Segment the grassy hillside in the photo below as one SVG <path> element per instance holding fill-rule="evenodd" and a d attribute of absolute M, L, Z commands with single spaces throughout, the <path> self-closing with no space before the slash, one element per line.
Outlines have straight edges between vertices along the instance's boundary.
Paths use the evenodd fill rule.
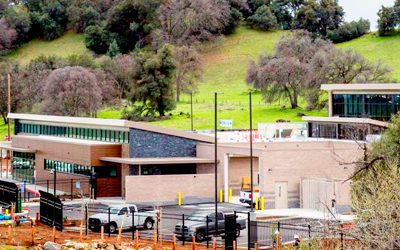
<path fill-rule="evenodd" d="M 382 59 L 385 63 L 389 65 L 393 71 L 392 76 L 400 81 L 400 32 L 398 32 L 394 35 L 385 37 L 380 37 L 374 32 L 357 39 L 344 43 L 338 44 L 337 47 L 342 48 L 348 48 L 357 51 L 363 55 L 368 59 L 372 61 L 376 61 Z"/>
<path fill-rule="evenodd" d="M 204 63 L 205 67 L 202 79 L 198 85 L 198 89 L 193 98 L 194 102 L 194 129 L 209 129 L 214 127 L 214 92 L 224 92 L 218 96 L 219 103 L 219 119 L 233 119 L 234 128 L 241 128 L 245 129 L 249 127 L 248 94 L 249 87 L 244 81 L 248 64 L 250 59 L 257 59 L 259 53 L 266 52 L 272 52 L 276 42 L 281 36 L 285 34 L 285 31 L 278 31 L 268 32 L 249 29 L 241 26 L 236 33 L 227 37 L 222 46 L 216 49 L 210 49 L 210 52 L 203 54 Z M 264 103 L 260 93 L 253 94 L 253 120 L 255 128 L 259 122 L 274 122 L 278 119 L 283 119 L 295 122 L 301 121 L 301 117 L 295 116 L 299 112 L 304 112 L 308 115 L 323 116 L 327 115 L 326 111 L 318 112 L 306 112 L 301 108 L 293 110 L 289 108 L 285 110 L 279 109 L 283 105 L 289 107 L 289 103 L 284 99 L 272 105 Z M 172 113 L 171 119 L 165 121 L 153 122 L 153 124 L 180 129 L 190 129 L 190 119 L 183 113 L 190 113 L 190 109 L 189 96 L 185 95 Z M 120 113 L 118 110 L 105 110 L 99 114 L 99 117 L 106 118 L 118 118 Z"/>
<path fill-rule="evenodd" d="M 249 29 L 241 26 L 236 33 L 227 37 L 220 46 L 209 45 L 207 52 L 203 52 L 204 68 L 204 74 L 198 85 L 198 89 L 194 96 L 194 119 L 195 129 L 208 129 L 213 127 L 214 114 L 213 109 L 214 92 L 224 92 L 219 97 L 219 119 L 234 119 L 234 128 L 248 128 L 248 92 L 249 88 L 244 81 L 248 64 L 250 59 L 257 60 L 258 54 L 264 52 L 268 53 L 273 51 L 276 42 L 286 31 L 273 31 L 269 32 Z M 87 51 L 84 44 L 84 39 L 82 35 L 70 33 L 54 41 L 40 41 L 36 40 L 26 44 L 9 56 L 20 60 L 25 63 L 41 54 L 54 54 L 62 56 L 75 53 L 83 53 Z M 254 111 L 253 116 L 255 128 L 258 122 L 274 122 L 278 119 L 282 119 L 299 122 L 302 118 L 295 115 L 299 112 L 303 112 L 309 115 L 327 116 L 327 112 L 306 112 L 301 108 L 291 110 L 288 101 L 284 99 L 271 105 L 263 102 L 260 93 L 254 93 L 253 98 Z M 175 110 L 171 112 L 172 116 L 169 120 L 157 122 L 153 124 L 180 129 L 190 129 L 190 119 L 184 113 L 190 112 L 189 96 L 183 95 Z M 120 110 L 106 109 L 99 113 L 99 117 L 106 118 L 120 118 Z M 282 105 L 286 105 L 289 109 L 283 110 L 279 109 Z"/>
<path fill-rule="evenodd" d="M 5 124 L 4 123 L 2 119 L 0 119 L 0 141 L 4 141 L 5 137 L 8 133 L 8 126 Z M 13 124 L 11 124 L 11 128 L 10 130 L 12 135 L 13 133 Z"/>
<path fill-rule="evenodd" d="M 88 51 L 85 46 L 84 41 L 84 37 L 82 34 L 78 34 L 70 32 L 60 38 L 52 41 L 45 41 L 36 39 L 22 45 L 19 49 L 12 53 L 7 56 L 13 58 L 20 60 L 22 64 L 27 64 L 31 60 L 37 57 L 42 54 L 49 55 L 67 56 L 71 54 L 80 54 L 84 53 Z"/>

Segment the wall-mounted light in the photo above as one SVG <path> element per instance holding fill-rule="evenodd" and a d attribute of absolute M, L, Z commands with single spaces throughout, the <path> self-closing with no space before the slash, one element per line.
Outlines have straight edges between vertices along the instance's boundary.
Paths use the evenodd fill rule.
<path fill-rule="evenodd" d="M 272 173 L 272 168 L 269 168 L 268 171 L 270 173 Z"/>

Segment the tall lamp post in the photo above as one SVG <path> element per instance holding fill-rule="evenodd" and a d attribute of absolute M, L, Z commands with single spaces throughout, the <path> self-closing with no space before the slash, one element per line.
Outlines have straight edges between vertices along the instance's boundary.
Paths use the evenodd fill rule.
<path fill-rule="evenodd" d="M 251 190 L 251 212 L 253 212 L 254 211 L 253 206 L 254 208 L 253 199 L 253 160 L 253 145 L 252 126 L 252 93 L 250 90 L 249 95 L 249 100 L 250 118 L 250 168 Z"/>
<path fill-rule="evenodd" d="M 194 130 L 193 119 L 193 94 L 191 91 L 190 95 L 191 105 L 191 128 L 192 132 Z"/>
<path fill-rule="evenodd" d="M 214 118 L 215 134 L 215 234 L 218 235 L 218 190 L 217 192 L 218 186 L 217 187 L 218 177 L 218 162 L 217 157 L 218 139 L 217 135 L 218 125 L 218 113 L 217 115 L 218 110 L 217 106 L 218 102 L 217 96 L 219 95 L 217 94 L 224 94 L 220 92 L 215 92 L 215 114 Z"/>

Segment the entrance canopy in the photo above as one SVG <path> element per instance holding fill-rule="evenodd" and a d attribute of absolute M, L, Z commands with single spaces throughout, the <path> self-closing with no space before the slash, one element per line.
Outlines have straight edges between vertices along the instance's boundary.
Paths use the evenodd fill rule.
<path fill-rule="evenodd" d="M 0 149 L 13 151 L 25 153 L 35 153 L 36 151 L 35 149 L 31 149 L 19 148 L 12 146 L 12 142 L 0 142 Z"/>
<path fill-rule="evenodd" d="M 101 157 L 100 160 L 102 161 L 116 163 L 124 164 L 137 165 L 144 165 L 165 164 L 193 164 L 197 163 L 201 164 L 208 163 L 215 163 L 214 159 L 208 159 L 193 157 L 176 157 L 154 158 L 131 158 L 109 157 Z"/>

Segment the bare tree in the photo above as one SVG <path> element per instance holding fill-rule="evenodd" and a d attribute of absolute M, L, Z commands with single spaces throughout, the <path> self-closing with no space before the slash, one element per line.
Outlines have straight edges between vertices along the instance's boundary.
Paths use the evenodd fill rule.
<path fill-rule="evenodd" d="M 176 85 L 176 100 L 179 101 L 181 92 L 188 93 L 192 92 L 197 87 L 196 83 L 200 78 L 202 74 L 202 62 L 200 53 L 193 47 L 189 46 L 181 46 L 179 47 L 175 47 L 174 58 L 177 64 L 176 70 L 174 74 L 174 81 Z"/>
<path fill-rule="evenodd" d="M 87 115 L 98 110 L 101 107 L 102 93 L 101 89 L 98 85 L 95 75 L 82 67 L 65 67 L 65 68 L 54 70 L 49 76 L 46 82 L 45 89 L 44 87 L 45 99 L 43 103 L 42 102 L 41 112 L 47 114 L 70 116 L 76 116 Z"/>
<path fill-rule="evenodd" d="M 159 23 L 159 28 L 152 33 L 153 45 L 160 49 L 163 45 L 168 43 L 176 45 L 189 45 L 198 42 L 210 40 L 215 35 L 219 35 L 228 23 L 230 18 L 231 10 L 228 2 L 223 0 L 199 0 L 195 1 L 187 0 L 167 0 L 159 7 L 157 15 Z"/>

